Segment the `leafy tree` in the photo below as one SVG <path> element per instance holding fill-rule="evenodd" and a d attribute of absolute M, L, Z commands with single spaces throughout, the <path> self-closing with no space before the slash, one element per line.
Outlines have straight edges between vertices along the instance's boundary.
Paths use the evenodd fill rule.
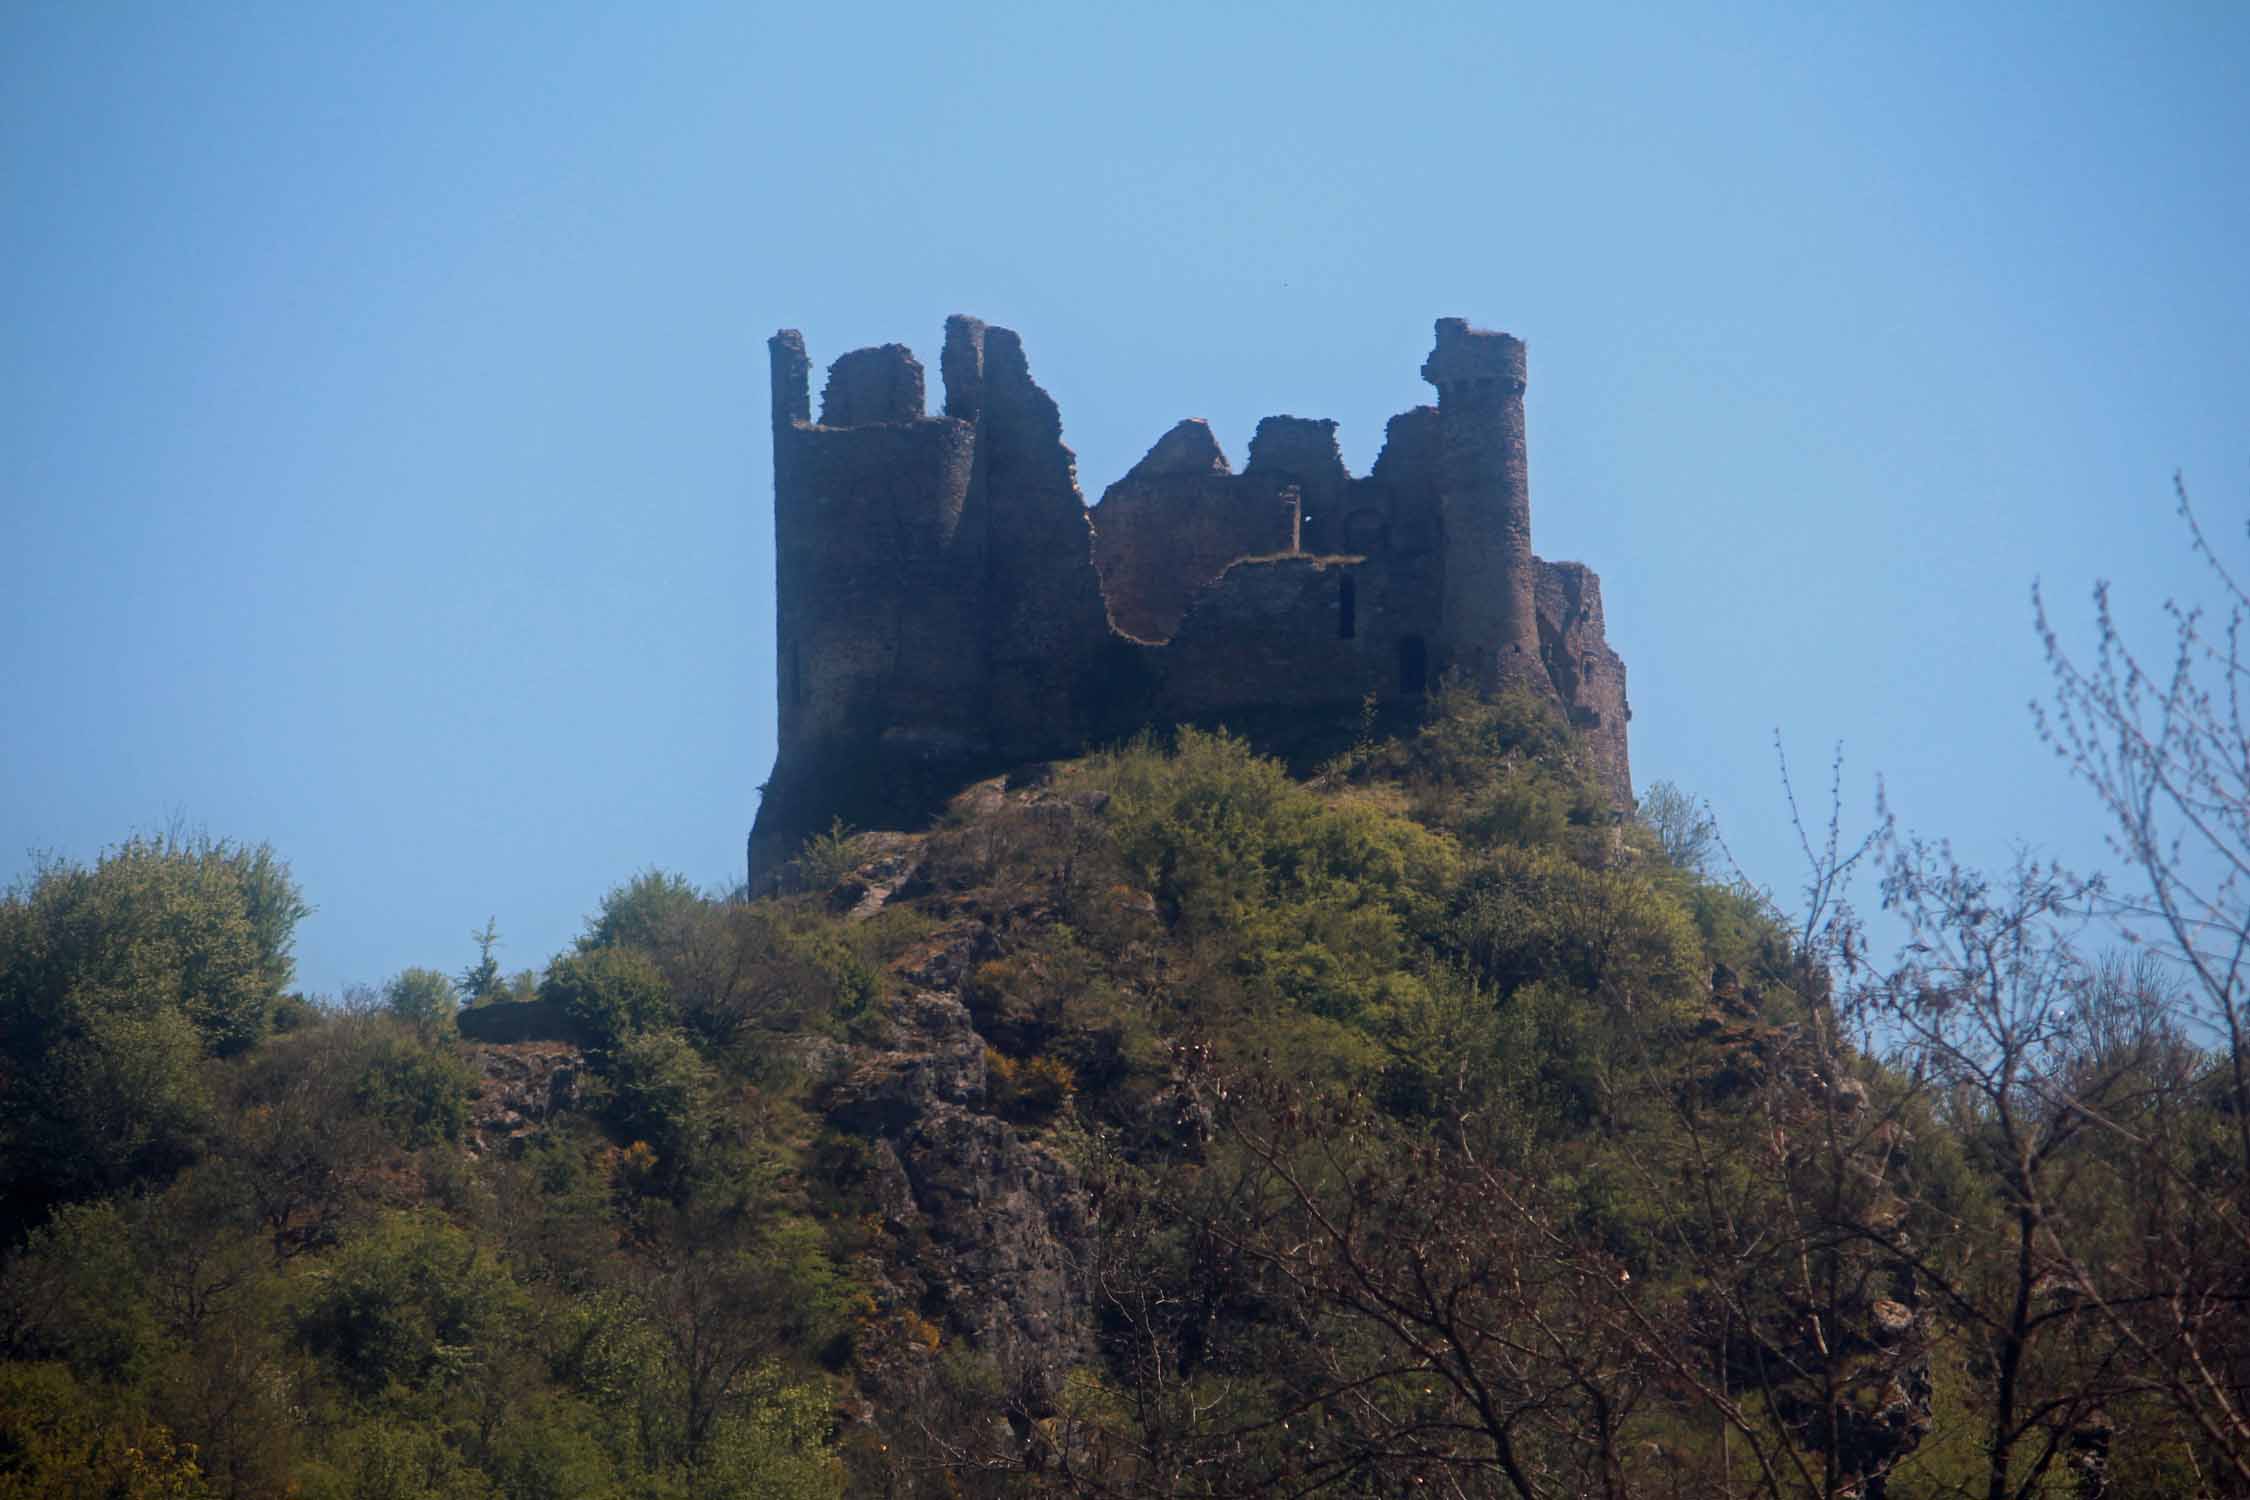
<path fill-rule="evenodd" d="M 693 884 L 680 875 L 651 868 L 612 890 L 603 899 L 600 911 L 590 920 L 577 945 L 582 953 L 613 946 L 630 946 L 652 951 L 665 945 L 680 922 L 690 918 L 707 903 Z"/>
<path fill-rule="evenodd" d="M 676 1011 L 661 970 L 644 950 L 606 945 L 556 960 L 540 986 L 539 997 L 554 1006 L 578 1032 L 589 1049 L 605 1059 L 630 1035 L 652 1026 L 670 1024 Z"/>
<path fill-rule="evenodd" d="M 490 918 L 483 928 L 471 934 L 471 939 L 479 946 L 479 960 L 463 971 L 458 980 L 460 990 L 469 1005 L 485 1004 L 499 997 L 504 987 L 500 966 L 494 955 L 499 939 L 495 918 Z"/>
<path fill-rule="evenodd" d="M 676 1187 L 696 1161 L 715 1126 L 713 1096 L 717 1082 L 712 1069 L 678 1030 L 666 1029 L 633 1032 L 620 1039 L 609 1057 L 610 1117 L 628 1140 L 642 1142 L 656 1153 L 659 1178 L 668 1187 Z"/>
<path fill-rule="evenodd" d="M 53 1363 L 0 1364 L 0 1500 L 206 1500 L 217 1495 L 197 1463 L 193 1447 L 106 1393 L 74 1377 L 66 1366 Z"/>
<path fill-rule="evenodd" d="M 699 1493 L 717 1500 L 841 1500 L 846 1492 L 846 1474 L 830 1434 L 833 1424 L 831 1399 L 818 1383 L 791 1383 L 779 1365 L 767 1365 L 738 1382 L 733 1409 L 714 1423 L 694 1474 Z"/>
<path fill-rule="evenodd" d="M 199 839 L 192 844 L 232 872 L 242 892 L 245 909 L 266 990 L 278 996 L 294 979 L 293 945 L 296 925 L 311 913 L 286 863 L 266 844 L 242 845 Z"/>
<path fill-rule="evenodd" d="M 425 968 L 407 968 L 389 981 L 382 992 L 385 1010 L 426 1038 L 452 1032 L 460 1000 L 451 980 L 440 972 Z"/>
<path fill-rule="evenodd" d="M 298 1340 L 329 1367 L 348 1391 L 365 1402 L 396 1393 L 446 1389 L 460 1383 L 478 1362 L 490 1359 L 520 1311 L 520 1295 L 506 1272 L 461 1230 L 423 1217 L 396 1214 L 386 1216 L 348 1244 L 316 1281 L 295 1319 Z"/>
<path fill-rule="evenodd" d="M 388 1088 L 370 1087 L 371 1075 L 380 1071 L 375 1056 L 395 1034 L 389 1021 L 374 1015 L 348 1015 L 277 1040 L 225 1075 L 217 1150 L 240 1198 L 269 1244 L 275 1264 L 333 1245 L 357 1200 L 359 1181 L 384 1147 L 387 1123 L 368 1108 L 389 1106 L 394 1096 Z"/>
<path fill-rule="evenodd" d="M 241 1054 L 264 1037 L 290 972 L 289 948 L 295 922 L 307 912 L 285 867 L 267 847 L 170 836 L 133 838 L 105 852 L 92 868 L 58 860 L 47 862 L 0 898 L 0 1066 L 9 1082 L 0 1092 L 0 1233 L 17 1234 L 53 1205 L 174 1171 L 193 1157 L 207 1102 L 197 1063 L 202 1056 Z"/>
<path fill-rule="evenodd" d="M 476 1082 L 474 1071 L 450 1048 L 418 1032 L 408 1036 L 373 1030 L 357 1060 L 358 1077 L 351 1097 L 359 1115 L 379 1121 L 393 1140 L 411 1150 L 459 1140 L 467 1121 L 467 1106 Z"/>
<path fill-rule="evenodd" d="M 325 1460 L 308 1465 L 301 1488 L 308 1500 L 487 1500 L 491 1493 L 487 1480 L 440 1431 L 423 1422 L 391 1418 L 351 1424 L 338 1433 Z"/>
<path fill-rule="evenodd" d="M 833 818 L 828 830 L 807 836 L 797 856 L 799 873 L 806 890 L 825 891 L 832 888 L 851 873 L 857 862 L 855 852 L 856 832 L 841 816 Z"/>
<path fill-rule="evenodd" d="M 18 1358 L 61 1359 L 81 1378 L 123 1383 L 146 1376 L 158 1352 L 159 1330 L 146 1298 L 127 1217 L 112 1203 L 66 1205 L 46 1224 L 31 1233 L 24 1248 L 6 1262 L 5 1293 L 0 1293 L 0 1318 L 4 1318 L 5 1347 Z"/>
<path fill-rule="evenodd" d="M 1708 806 L 1669 781 L 1658 781 L 1642 791 L 1635 816 L 1657 838 L 1658 846 L 1667 860 L 1679 869 L 1698 876 L 1708 874 L 1711 859 L 1718 851 L 1718 828 Z"/>
<path fill-rule="evenodd" d="M 1478 976 L 1503 994 L 1540 979 L 1573 985 L 1627 1011 L 1684 1002 L 1708 971 L 1697 934 L 1686 911 L 1649 881 L 1626 871 L 1585 869 L 1553 849 L 1499 849 L 1460 887 L 1449 935 L 1453 945 Z"/>

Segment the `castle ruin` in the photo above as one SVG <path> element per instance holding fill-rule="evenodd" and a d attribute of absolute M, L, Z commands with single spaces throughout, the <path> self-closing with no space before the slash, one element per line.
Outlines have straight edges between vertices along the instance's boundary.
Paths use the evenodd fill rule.
<path fill-rule="evenodd" d="M 1422 373 L 1440 399 L 1393 416 L 1371 474 L 1348 474 L 1330 421 L 1276 415 L 1260 422 L 1238 474 L 1203 420 L 1182 420 L 1090 509 L 1083 501 L 1055 402 L 1033 380 L 1016 333 L 957 315 L 945 324 L 942 414 L 927 414 L 924 367 L 903 344 L 850 351 L 830 365 L 816 423 L 803 336 L 787 329 L 771 339 L 780 751 L 749 842 L 752 889 L 836 816 L 858 826 L 907 826 L 970 776 L 1068 754 L 1148 725 L 1283 716 L 1357 716 L 1365 702 L 1407 707 L 1452 672 L 1485 693 L 1520 687 L 1555 702 L 1581 730 L 1605 786 L 1620 807 L 1631 805 L 1624 664 L 1606 643 L 1598 578 L 1581 563 L 1546 563 L 1531 552 L 1522 341 L 1443 318 Z"/>

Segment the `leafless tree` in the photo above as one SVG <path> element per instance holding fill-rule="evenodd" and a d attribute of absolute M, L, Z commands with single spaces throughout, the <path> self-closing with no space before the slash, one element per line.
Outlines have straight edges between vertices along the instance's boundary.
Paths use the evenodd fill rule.
<path fill-rule="evenodd" d="M 2110 841 L 2125 870 L 2106 900 L 2127 939 L 2146 944 L 2179 973 L 2179 1024 L 2191 1038 L 2215 1043 L 2216 1061 L 2197 1108 L 2183 1087 L 2166 1110 L 2136 1124 L 2100 1119 L 2137 1157 L 2137 1209 L 2148 1229 L 2140 1254 L 2110 1263 L 2072 1265 L 2074 1285 L 2128 1340 L 2234 1485 L 2250 1488 L 2250 1370 L 2242 1305 L 2250 1269 L 2250 1060 L 2244 1010 L 2250 965 L 2250 730 L 2244 699 L 2250 687 L 2250 589 L 2197 517 L 2184 484 L 2175 477 L 2177 511 L 2210 593 L 2208 601 L 2166 600 L 2170 640 L 2162 655 L 2136 648 L 2119 620 L 2107 582 L 2094 587 L 2095 643 L 2090 660 L 2067 648 L 2040 592 L 2033 591 L 2036 618 L 2052 676 L 2052 700 L 2031 705 L 2042 737 L 2110 816 Z M 2225 1150 L 2198 1136 L 2197 1120 L 2222 1122 Z"/>

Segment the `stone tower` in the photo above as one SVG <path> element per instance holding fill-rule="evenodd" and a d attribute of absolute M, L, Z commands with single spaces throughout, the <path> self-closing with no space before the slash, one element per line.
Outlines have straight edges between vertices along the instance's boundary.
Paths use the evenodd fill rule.
<path fill-rule="evenodd" d="M 1530 519 L 1524 400 L 1528 377 L 1525 344 L 1507 334 L 1472 329 L 1464 319 L 1448 318 L 1436 322 L 1436 344 L 1420 373 L 1439 390 L 1440 484 L 1446 566 L 1442 630 L 1452 647 L 1453 664 L 1486 692 L 1517 685 L 1542 692 L 1552 691 L 1540 654 Z"/>

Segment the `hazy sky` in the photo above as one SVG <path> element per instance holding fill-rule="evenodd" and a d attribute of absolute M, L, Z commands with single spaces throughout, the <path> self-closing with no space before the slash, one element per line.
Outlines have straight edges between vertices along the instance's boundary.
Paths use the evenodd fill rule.
<path fill-rule="evenodd" d="M 1630 678 L 1635 775 L 1707 794 L 1751 873 L 1787 892 L 1797 875 L 1768 740 L 1778 726 L 1809 783 L 1843 740 L 1855 815 L 1882 774 L 1904 819 L 1992 859 L 2020 839 L 2083 860 L 2101 848 L 2090 805 L 2034 740 L 2025 706 L 2044 686 L 2027 592 L 2042 577 L 2079 627 L 2094 578 L 2113 578 L 2124 616 L 2161 634 L 2160 601 L 2198 582 L 2169 510 L 2173 469 L 2236 540 L 2250 500 L 2250 8 L 2235 4 L 1760 6 L 1246 5 L 194 5 L 8 1 L 0 32 L 0 877 L 180 819 L 282 851 L 318 910 L 300 932 L 300 976 L 315 991 L 473 957 L 469 931 L 496 915 L 510 967 L 541 965 L 610 886 L 648 864 L 731 884 L 773 750 L 771 503 L 764 337 L 799 326 L 819 366 L 857 344 L 905 340 L 933 364 L 943 316 L 962 310 L 1021 330 L 1094 498 L 1178 417 L 1208 416 L 1237 466 L 1260 414 L 1330 415 L 1363 472 L 1391 413 L 1433 397 L 1416 375 L 1438 315 L 1462 315 L 1528 339 L 1535 543 L 1596 567 Z"/>

